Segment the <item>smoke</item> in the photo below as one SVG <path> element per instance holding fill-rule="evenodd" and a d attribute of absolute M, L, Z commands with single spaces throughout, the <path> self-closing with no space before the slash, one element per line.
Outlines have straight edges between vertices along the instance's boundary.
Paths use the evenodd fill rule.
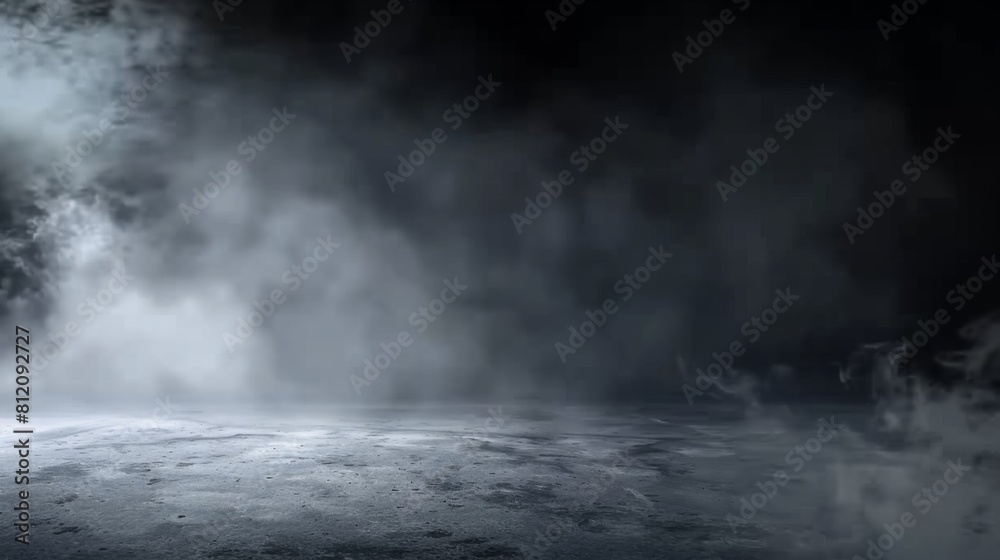
<path fill-rule="evenodd" d="M 463 234 L 465 224 L 439 228 L 445 234 L 422 240 L 377 211 L 373 185 L 358 172 L 366 159 L 376 159 L 366 144 L 381 145 L 412 128 L 399 115 L 386 123 L 364 115 L 381 94 L 370 86 L 283 74 L 280 58 L 227 51 L 171 13 L 155 13 L 148 4 L 117 2 L 104 22 L 81 29 L 65 21 L 54 41 L 24 41 L 18 57 L 6 60 L 5 96 L 0 119 L 11 140 L 4 188 L 9 201 L 31 211 L 11 216 L 19 238 L 6 247 L 6 256 L 39 290 L 45 313 L 29 318 L 25 306 L 14 306 L 11 320 L 33 327 L 38 391 L 107 397 L 181 392 L 213 399 L 309 395 L 355 397 L 349 378 L 380 350 L 379 343 L 396 341 L 401 330 L 414 330 L 410 316 L 440 296 L 442 282 L 458 279 L 480 302 L 498 286 L 516 284 L 526 291 L 545 280 L 509 259 L 494 267 Z M 504 360 L 490 344 L 498 313 L 473 301 L 452 307 L 414 341 L 364 397 L 403 395 L 413 398 L 460 393 L 469 375 L 502 366 Z M 442 191 L 415 214 L 421 219 L 442 220 L 444 212 L 461 204 L 458 175 L 441 179 Z M 278 289 L 282 303 L 244 339 L 239 324 Z M 317 247 L 317 239 L 337 248 L 314 269 Z M 19 252 L 40 251 L 40 267 L 24 264 Z M 19 33 L 12 18 L 5 33 Z M 239 342 L 227 343 L 226 334 L 236 334 Z M 30 55 L 36 64 L 20 64 Z"/>
<path fill-rule="evenodd" d="M 906 378 L 894 359 L 879 361 L 880 375 L 891 387 L 880 396 L 878 414 L 873 421 L 876 437 L 871 447 L 871 463 L 840 466 L 833 478 L 837 521 L 843 527 L 852 524 L 881 528 L 900 521 L 902 513 L 911 513 L 917 526 L 906 529 L 906 536 L 889 538 L 882 536 L 887 530 L 870 531 L 869 537 L 884 550 L 889 542 L 895 556 L 911 558 L 935 558 L 943 556 L 986 557 L 997 545 L 997 515 L 1000 510 L 1000 450 L 995 433 L 1000 426 L 1000 408 L 996 394 L 996 383 L 1000 376 L 997 359 L 998 328 L 995 314 L 979 318 L 958 330 L 966 348 L 939 354 L 930 368 L 947 368 L 959 374 L 953 383 L 943 386 L 930 383 L 931 373 L 914 368 Z M 960 464 L 966 471 L 956 482 L 955 469 Z M 855 554 L 878 554 L 859 550 Z"/>
<path fill-rule="evenodd" d="M 15 54 L 3 57 L 1 116 L 5 229 L 11 233 L 3 247 L 9 322 L 32 328 L 38 392 L 90 398 L 184 395 L 213 399 L 429 400 L 465 397 L 681 398 L 682 376 L 673 365 L 683 355 L 695 369 L 740 337 L 740 325 L 771 302 L 774 290 L 791 287 L 803 300 L 753 346 L 745 364 L 796 345 L 810 325 L 832 330 L 859 323 L 880 324 L 895 311 L 891 275 L 857 279 L 845 263 L 840 225 L 870 193 L 871 161 L 904 161 L 901 137 L 865 145 L 872 113 L 894 119 L 891 100 L 864 99 L 849 80 L 825 84 L 834 94 L 739 191 L 723 201 L 716 186 L 774 131 L 776 120 L 806 102 L 814 82 L 794 88 L 766 87 L 749 75 L 682 76 L 703 93 L 695 106 L 661 109 L 656 102 L 627 96 L 603 100 L 576 91 L 552 105 L 512 110 L 502 84 L 453 132 L 441 113 L 475 92 L 485 74 L 436 88 L 422 83 L 418 72 L 368 50 L 356 56 L 357 75 L 328 71 L 286 44 L 267 40 L 249 50 L 231 45 L 179 9 L 125 0 L 103 4 L 96 18 L 53 17 L 24 40 L 23 14 L 7 14 L 1 33 L 20 38 Z M 393 193 L 383 177 L 438 127 L 449 137 Z M 564 364 L 555 348 L 610 298 L 621 308 Z M 566 169 L 576 179 L 520 234 L 511 219 Z M 615 287 L 659 246 L 675 255 L 628 302 Z M 615 117 L 629 126 L 582 172 L 571 157 Z M 469 286 L 438 314 L 446 281 Z M 891 235 L 861 239 L 874 251 L 893 245 Z M 324 239 L 337 245 L 327 259 L 310 261 Z"/>
<path fill-rule="evenodd" d="M 785 514 L 808 523 L 809 531 L 800 534 L 792 530 L 776 537 L 778 545 L 792 557 L 813 557 L 819 550 L 830 556 L 877 559 L 890 558 L 990 557 L 997 544 L 1000 503 L 1000 450 L 995 433 L 1000 426 L 1000 407 L 995 386 L 1000 377 L 998 345 L 1000 332 L 995 313 L 981 317 L 957 329 L 961 340 L 957 348 L 937 353 L 932 360 L 912 361 L 904 367 L 900 342 L 863 345 L 842 374 L 842 382 L 870 381 L 876 410 L 856 406 L 791 408 L 762 402 L 753 374 L 735 374 L 719 383 L 721 389 L 745 403 L 745 420 L 733 429 L 755 449 L 773 449 L 776 457 L 787 451 L 784 464 L 794 468 L 793 485 L 776 475 L 766 477 L 754 502 L 726 518 L 737 535 L 748 521 L 767 525 L 770 520 L 754 517 L 765 507 L 768 515 Z M 801 442 L 803 422 L 819 411 L 841 428 L 804 447 Z M 770 499 L 781 505 L 768 505 Z"/>
<path fill-rule="evenodd" d="M 834 94 L 751 178 L 723 201 L 718 185 L 774 132 L 777 122 L 804 102 L 822 80 L 779 89 L 733 69 L 766 66 L 767 59 L 752 49 L 733 55 L 716 44 L 712 55 L 734 63 L 714 73 L 681 75 L 699 95 L 683 103 L 558 91 L 558 102 L 514 110 L 503 104 L 507 79 L 453 132 L 441 114 L 477 89 L 479 74 L 449 86 L 426 86 L 416 70 L 365 50 L 354 63 L 364 70 L 353 76 L 329 72 L 277 40 L 243 50 L 225 42 L 183 12 L 125 0 L 103 6 L 92 19 L 77 11 L 58 12 L 31 32 L 21 14 L 7 13 L 0 30 L 12 54 L 0 56 L 0 186 L 2 190 L 4 329 L 24 326 L 31 330 L 32 384 L 40 398 L 65 395 L 97 402 L 118 399 L 342 401 L 550 398 L 681 399 L 682 385 L 738 341 L 746 347 L 721 392 L 748 403 L 750 428 L 784 414 L 758 398 L 768 384 L 797 385 L 808 372 L 781 364 L 808 350 L 804 343 L 834 333 L 896 326 L 896 271 L 875 266 L 859 276 L 849 254 L 883 255 L 897 246 L 898 225 L 912 210 L 901 203 L 851 245 L 840 227 L 875 190 L 886 190 L 911 152 L 897 125 L 903 110 L 844 77 L 824 83 Z M 894 554 L 911 558 L 972 556 L 996 543 L 984 525 L 997 510 L 995 433 L 980 416 L 993 397 L 980 381 L 996 375 L 996 326 L 970 339 L 971 351 L 942 356 L 939 367 L 960 368 L 969 378 L 958 392 L 917 385 L 881 401 L 873 438 L 850 438 L 850 453 L 804 494 L 831 540 L 895 520 L 948 461 L 963 460 L 977 468 L 930 512 L 936 519 L 898 542 Z M 405 181 L 390 190 L 384 175 L 440 126 L 449 135 Z M 741 327 L 772 304 L 774 290 L 787 288 L 803 298 L 751 341 Z M 512 218 L 567 169 L 575 179 L 521 233 Z M 629 127 L 581 172 L 571 155 L 618 116 Z M 556 348 L 611 298 L 618 310 L 563 362 Z M 673 254 L 628 301 L 616 287 L 659 247 Z M 920 180 L 927 192 L 950 192 L 930 177 Z M 894 369 L 878 377 L 896 386 Z"/>

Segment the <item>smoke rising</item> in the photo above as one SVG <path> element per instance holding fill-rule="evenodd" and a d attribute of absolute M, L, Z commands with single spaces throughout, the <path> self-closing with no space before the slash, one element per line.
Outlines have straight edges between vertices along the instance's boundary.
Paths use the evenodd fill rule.
<path fill-rule="evenodd" d="M 894 118 L 892 101 L 864 98 L 850 80 L 826 84 L 835 94 L 730 201 L 721 201 L 717 188 L 789 111 L 806 102 L 812 83 L 780 88 L 764 85 L 748 74 L 683 76 L 704 92 L 695 106 L 663 109 L 654 101 L 628 96 L 608 99 L 577 92 L 557 102 L 513 110 L 499 87 L 394 193 L 385 186 L 384 173 L 443 122 L 441 113 L 475 91 L 477 75 L 435 88 L 420 82 L 419 73 L 368 50 L 356 57 L 357 75 L 331 71 L 277 40 L 239 49 L 187 14 L 150 3 L 120 1 L 87 25 L 57 18 L 2 63 L 3 187 L 8 236 L 3 247 L 10 322 L 30 326 L 47 364 L 37 378 L 38 392 L 105 398 L 188 394 L 208 399 L 434 400 L 463 397 L 682 398 L 678 357 L 699 368 L 740 334 L 740 326 L 787 286 L 802 294 L 802 305 L 781 318 L 737 367 L 754 368 L 791 355 L 810 329 L 832 332 L 857 324 L 881 325 L 896 311 L 891 272 L 859 279 L 845 263 L 841 223 L 870 192 L 869 183 L 906 145 L 901 136 L 866 145 L 872 112 Z M 615 292 L 615 283 L 640 265 L 650 244 L 676 255 L 575 357 L 571 368 L 562 364 L 553 346 Z M 510 217 L 567 168 L 577 177 L 532 226 L 518 236 Z M 616 114 L 631 127 L 584 171 L 578 171 L 570 156 Z M 404 330 L 414 341 L 359 397 L 350 379 Z M 456 278 L 470 288 L 420 334 L 410 318 L 440 295 L 442 282 Z M 225 339 L 277 288 L 287 297 L 243 343 L 226 345 Z M 313 254 L 319 236 L 341 246 L 293 291 L 284 273 Z M 115 124 L 76 166 L 53 167 L 101 127 L 102 118 Z M 276 111 L 288 111 L 295 118 L 248 149 L 246 139 L 271 126 Z M 890 217 L 884 234 L 860 239 L 874 252 L 894 246 Z M 117 294 L 109 286 L 117 269 L 134 278 Z M 213 174 L 230 178 L 213 198 L 205 193 Z M 61 350 L 42 349 L 76 323 Z M 4 21 L 4 36 L 22 32 L 12 13 Z M 241 172 L 224 173 L 234 160 Z M 148 88 L 151 73 L 162 80 Z"/>

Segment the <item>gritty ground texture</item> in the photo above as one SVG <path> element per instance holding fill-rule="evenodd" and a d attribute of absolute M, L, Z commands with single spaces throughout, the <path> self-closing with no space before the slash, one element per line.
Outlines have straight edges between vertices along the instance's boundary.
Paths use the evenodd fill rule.
<path fill-rule="evenodd" d="M 865 428 L 860 412 L 831 411 L 845 427 L 796 473 L 785 455 L 815 435 L 822 413 L 748 419 L 745 413 L 714 406 L 630 409 L 502 407 L 499 422 L 485 405 L 431 409 L 307 410 L 290 417 L 263 411 L 175 411 L 166 419 L 84 416 L 38 421 L 31 444 L 31 545 L 16 544 L 11 514 L 17 488 L 9 476 L 3 484 L 3 551 L 10 559 L 181 559 L 320 558 L 341 560 L 506 558 L 585 559 L 709 559 L 844 558 L 865 554 L 865 539 L 880 535 L 872 515 L 881 514 L 861 483 L 856 497 L 843 484 L 845 467 L 876 464 L 896 479 L 912 478 L 914 487 L 900 490 L 907 497 L 921 488 L 913 469 L 926 468 L 928 484 L 940 461 L 911 462 L 903 451 L 889 452 L 858 434 Z M 953 526 L 921 520 L 887 557 L 924 557 L 902 553 L 923 548 L 931 531 L 935 542 L 969 538 L 963 559 L 994 558 L 997 513 L 993 501 L 971 505 L 976 496 L 996 495 L 995 479 L 973 472 L 929 514 L 949 520 L 959 503 L 980 513 Z M 740 516 L 740 497 L 750 497 L 778 469 L 786 470 L 791 480 L 747 521 L 735 524 L 726 515 Z M 17 461 L 5 445 L 5 471 Z"/>

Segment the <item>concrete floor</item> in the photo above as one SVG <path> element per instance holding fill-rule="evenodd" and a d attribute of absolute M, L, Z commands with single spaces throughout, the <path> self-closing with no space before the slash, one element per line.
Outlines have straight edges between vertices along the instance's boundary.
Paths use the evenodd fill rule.
<path fill-rule="evenodd" d="M 872 506 L 871 485 L 892 488 L 892 480 L 922 480 L 923 470 L 932 475 L 940 462 L 912 461 L 913 454 L 889 451 L 864 436 L 861 411 L 831 411 L 846 427 L 795 474 L 786 454 L 815 435 L 821 414 L 747 417 L 741 412 L 716 406 L 637 409 L 502 407 L 498 423 L 485 405 L 428 409 L 307 409 L 280 418 L 276 411 L 175 411 L 164 420 L 123 416 L 68 416 L 39 423 L 31 443 L 31 545 L 15 544 L 12 526 L 13 479 L 3 485 L 4 552 L 10 559 L 238 559 L 292 557 L 351 560 L 496 558 L 583 559 L 752 559 L 865 557 L 865 539 L 880 535 L 874 515 L 888 514 Z M 979 539 L 963 549 L 963 559 L 992 558 L 997 543 L 996 474 L 979 472 L 961 482 L 928 516 L 942 516 L 929 531 L 927 522 L 912 529 L 885 558 L 923 558 L 931 545 Z M 792 479 L 745 523 L 730 524 L 726 514 L 740 515 L 741 498 L 750 496 L 780 468 Z M 948 522 L 985 495 L 977 532 L 965 534 L 968 518 L 949 529 Z M 845 467 L 872 479 L 852 490 L 844 484 Z M 919 484 L 899 491 L 904 498 L 921 489 Z M 4 463 L 12 466 L 17 459 L 5 448 Z"/>

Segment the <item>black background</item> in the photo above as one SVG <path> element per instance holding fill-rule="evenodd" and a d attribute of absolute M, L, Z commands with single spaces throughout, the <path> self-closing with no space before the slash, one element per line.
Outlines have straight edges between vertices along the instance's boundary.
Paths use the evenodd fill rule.
<path fill-rule="evenodd" d="M 997 49 L 988 6 L 929 0 L 886 42 L 875 22 L 891 16 L 891 2 L 769 2 L 755 0 L 717 42 L 749 41 L 759 46 L 769 64 L 759 79 L 768 83 L 798 84 L 845 78 L 862 81 L 870 96 L 891 95 L 906 107 L 906 122 L 899 123 L 916 146 L 927 145 L 937 127 L 949 122 L 962 136 L 962 147 L 939 163 L 956 184 L 955 199 L 921 199 L 919 216 L 892 224 L 906 233 L 900 246 L 875 250 L 872 245 L 859 244 L 859 250 L 844 250 L 843 259 L 858 278 L 882 276 L 889 267 L 904 290 L 898 313 L 905 316 L 924 314 L 943 305 L 943 295 L 958 281 L 966 278 L 981 256 L 996 251 L 997 232 L 994 159 L 997 118 L 992 85 Z M 669 54 L 683 46 L 683 37 L 702 29 L 695 23 L 734 5 L 727 2 L 648 2 L 588 0 L 553 32 L 542 12 L 558 7 L 558 2 L 463 2 L 416 0 L 422 13 L 419 29 L 401 41 L 373 45 L 421 66 L 426 83 L 413 84 L 409 95 L 465 84 L 469 72 L 494 73 L 507 81 L 497 104 L 512 112 L 539 105 L 558 110 L 561 92 L 578 88 L 598 97 L 627 95 L 646 106 L 659 106 L 664 114 L 692 112 L 691 132 L 696 135 L 698 92 L 694 79 L 680 80 Z M 338 63 L 342 56 L 338 45 L 369 10 L 385 7 L 380 2 L 247 2 L 220 24 L 229 36 L 252 43 L 255 36 L 279 37 L 297 45 L 316 60 L 330 59 L 330 72 L 351 72 Z M 648 213 L 684 212 L 684 203 L 661 185 L 636 185 Z M 976 299 L 975 308 L 990 309 L 996 305 L 1000 291 L 987 289 Z M 690 65 L 689 73 L 707 72 L 723 59 Z M 843 231 L 830 231 L 831 245 L 843 240 Z M 215 12 L 206 9 L 205 19 L 219 25 Z M 857 339 L 861 332 L 844 333 L 846 339 Z"/>

